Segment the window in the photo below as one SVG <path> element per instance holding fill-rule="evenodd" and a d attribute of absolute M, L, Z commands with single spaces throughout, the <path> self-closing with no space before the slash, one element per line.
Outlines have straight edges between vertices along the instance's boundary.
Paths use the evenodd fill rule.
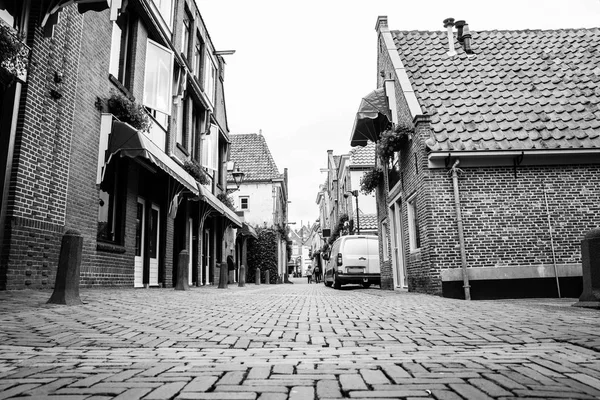
<path fill-rule="evenodd" d="M 172 26 L 173 0 L 152 0 L 158 9 L 163 19 L 170 29 Z"/>
<path fill-rule="evenodd" d="M 114 242 L 116 243 L 120 241 L 120 227 L 119 222 L 121 219 L 118 215 L 120 206 L 118 202 L 119 186 L 119 165 L 118 160 L 114 160 L 115 166 L 114 172 L 107 176 L 103 182 L 99 191 L 98 225 L 97 228 L 97 239 L 101 241 Z"/>
<path fill-rule="evenodd" d="M 196 41 L 194 51 L 194 59 L 193 64 L 194 72 L 200 82 L 200 86 L 204 89 L 203 68 L 205 62 L 204 59 L 204 43 L 201 37 L 199 32 L 197 32 L 196 37 Z"/>
<path fill-rule="evenodd" d="M 143 105 L 166 114 L 171 114 L 171 95 L 173 76 L 173 55 L 168 49 L 149 39 L 148 38 L 147 47 L 145 69 L 145 75 Z"/>
<path fill-rule="evenodd" d="M 240 199 L 240 209 L 243 210 L 248 210 L 249 208 L 249 197 L 245 196 L 240 196 L 239 201 Z"/>
<path fill-rule="evenodd" d="M 4 20 L 9 26 L 14 28 L 19 31 L 22 27 L 22 26 L 25 15 L 25 3 L 21 0 L 5 0 L 1 2 L 0 15 L 0 19 Z"/>
<path fill-rule="evenodd" d="M 120 82 L 127 87 L 129 84 L 126 72 L 129 66 L 129 24 L 127 14 L 122 14 L 117 21 L 113 22 L 113 28 L 111 42 L 111 49 L 109 67 L 109 73 L 113 75 Z"/>
<path fill-rule="evenodd" d="M 211 57 L 206 57 L 206 74 L 205 81 L 206 83 L 205 88 L 205 92 L 207 95 L 211 104 L 215 105 L 215 98 L 216 76 L 217 71 L 215 65 L 215 64 Z"/>
<path fill-rule="evenodd" d="M 177 108 L 176 135 L 176 139 L 177 143 L 183 146 L 186 150 L 190 150 L 186 137 L 191 135 L 186 134 L 187 128 L 187 107 L 188 99 L 183 98 Z"/>
<path fill-rule="evenodd" d="M 219 134 L 217 125 L 211 124 L 209 134 L 204 135 L 202 145 L 202 166 L 209 169 L 216 171 L 218 170 L 218 136 Z"/>
<path fill-rule="evenodd" d="M 409 241 L 409 246 L 411 251 L 418 250 L 421 246 L 420 240 L 419 225 L 417 207 L 417 198 L 414 196 L 408 200 L 407 205 L 408 219 Z"/>
<path fill-rule="evenodd" d="M 191 21 L 192 19 L 188 12 L 187 7 L 183 17 L 182 36 L 182 43 L 181 52 L 187 59 L 189 52 L 189 46 L 191 34 Z"/>

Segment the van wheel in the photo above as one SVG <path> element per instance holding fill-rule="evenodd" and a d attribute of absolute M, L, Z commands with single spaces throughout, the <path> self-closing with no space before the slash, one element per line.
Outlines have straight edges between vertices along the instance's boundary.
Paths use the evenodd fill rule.
<path fill-rule="evenodd" d="M 364 288 L 369 288 L 371 285 L 371 283 L 369 282 L 362 282 L 363 289 Z"/>
<path fill-rule="evenodd" d="M 341 287 L 341 284 L 339 280 L 338 275 L 335 273 L 333 276 L 333 285 L 334 289 L 338 289 L 338 291 Z"/>
<path fill-rule="evenodd" d="M 332 286 L 332 282 L 329 282 L 325 280 L 323 281 L 325 286 L 330 287 Z"/>

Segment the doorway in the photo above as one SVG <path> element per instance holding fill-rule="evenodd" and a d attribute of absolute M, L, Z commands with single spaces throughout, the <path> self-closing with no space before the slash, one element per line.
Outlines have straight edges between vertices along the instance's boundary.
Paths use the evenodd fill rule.
<path fill-rule="evenodd" d="M 407 283 L 406 264 L 404 258 L 402 234 L 402 213 L 401 200 L 397 199 L 390 207 L 390 213 L 392 221 L 391 231 L 392 239 L 392 254 L 394 270 L 394 279 L 397 287 L 407 288 Z"/>

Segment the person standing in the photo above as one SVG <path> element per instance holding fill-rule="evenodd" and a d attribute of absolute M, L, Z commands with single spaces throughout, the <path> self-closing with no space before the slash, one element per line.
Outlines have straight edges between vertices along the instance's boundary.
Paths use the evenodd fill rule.
<path fill-rule="evenodd" d="M 307 280 L 309 284 L 312 283 L 312 279 L 313 271 L 311 266 L 309 266 L 306 272 Z"/>

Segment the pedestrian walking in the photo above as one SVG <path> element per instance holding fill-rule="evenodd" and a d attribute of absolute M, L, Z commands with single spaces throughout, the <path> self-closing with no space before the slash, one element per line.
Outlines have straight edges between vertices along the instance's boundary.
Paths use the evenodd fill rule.
<path fill-rule="evenodd" d="M 306 272 L 307 280 L 309 284 L 312 283 L 312 277 L 313 273 L 312 268 L 313 267 L 309 266 Z"/>
<path fill-rule="evenodd" d="M 314 268 L 313 272 L 315 280 L 315 281 L 318 285 L 320 282 L 320 269 L 318 265 Z"/>

